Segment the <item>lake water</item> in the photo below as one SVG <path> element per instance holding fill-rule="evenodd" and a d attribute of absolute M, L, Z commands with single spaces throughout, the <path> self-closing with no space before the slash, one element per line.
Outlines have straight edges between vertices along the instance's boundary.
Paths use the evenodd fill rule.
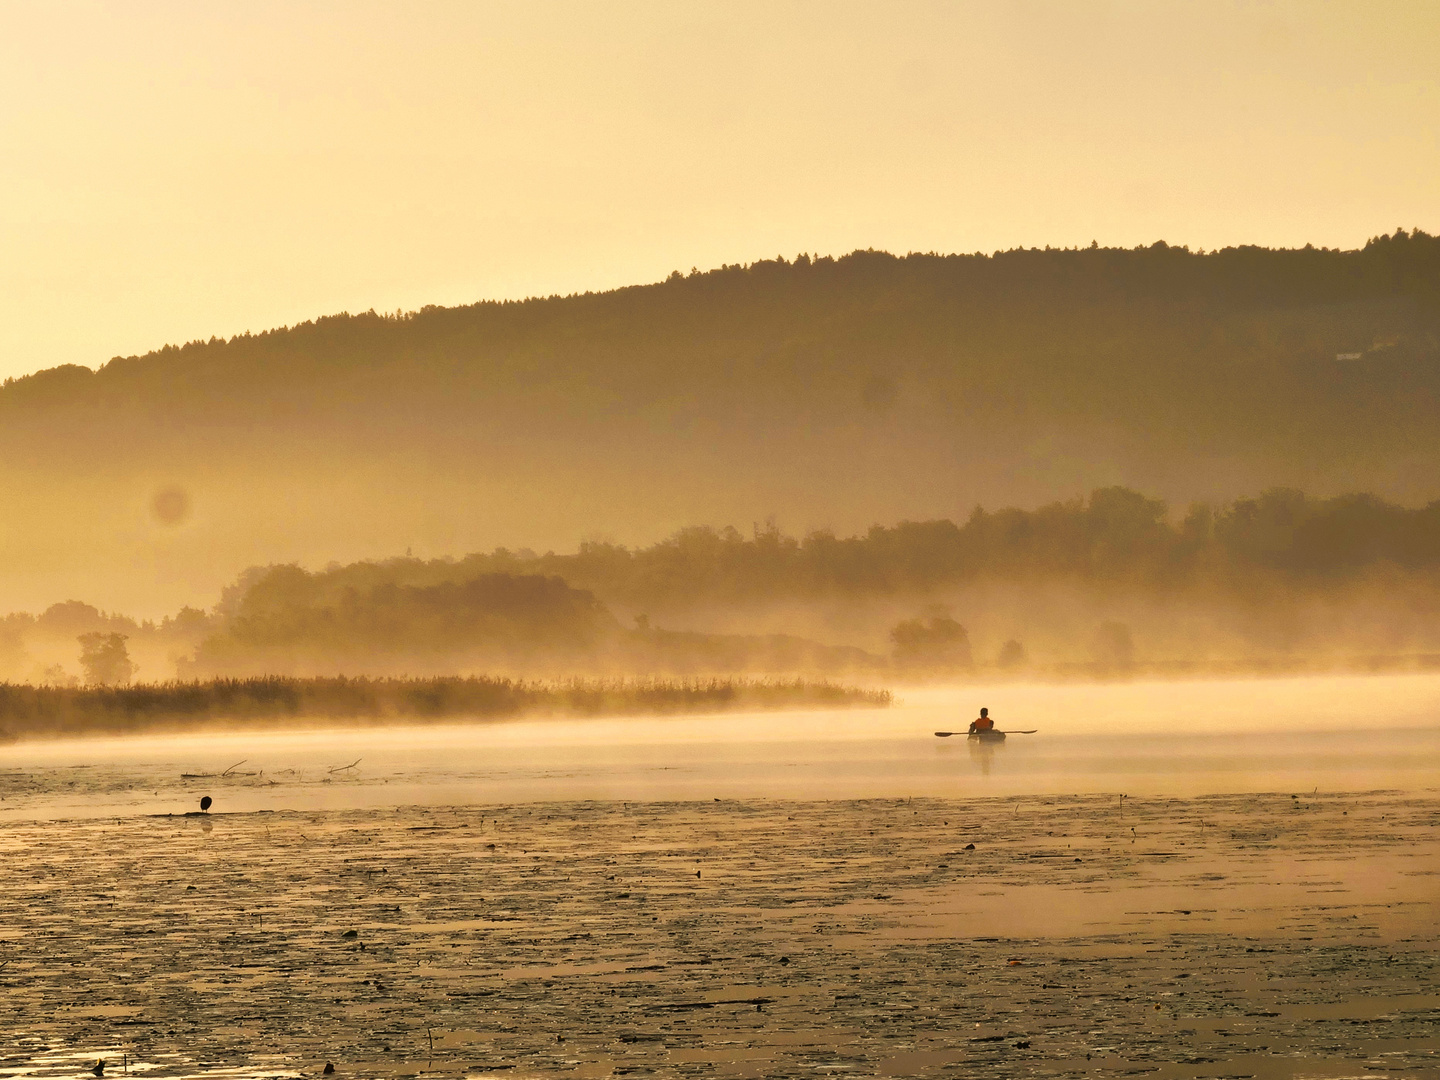
<path fill-rule="evenodd" d="M 1100 792 L 1188 796 L 1239 791 L 1435 790 L 1440 787 L 1440 675 L 1425 674 L 1102 684 L 1023 684 L 903 689 L 891 709 L 506 722 L 30 742 L 0 748 L 0 820 L 193 811 L 203 793 L 215 798 L 215 811 L 516 803 L 552 800 L 701 800 L 735 798 L 971 797 Z M 1037 728 L 992 749 L 934 736 L 935 730 L 962 730 L 984 704 L 1002 729 Z M 219 774 L 244 759 L 229 775 L 186 779 L 184 773 Z"/>

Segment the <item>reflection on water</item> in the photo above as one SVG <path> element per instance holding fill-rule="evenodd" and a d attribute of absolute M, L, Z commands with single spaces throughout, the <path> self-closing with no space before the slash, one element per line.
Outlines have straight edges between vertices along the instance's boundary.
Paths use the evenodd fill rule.
<path fill-rule="evenodd" d="M 216 813 L 265 809 L 487 803 L 582 799 L 843 798 L 920 795 L 961 797 L 1095 791 L 1189 795 L 1236 791 L 1427 789 L 1440 782 L 1440 675 L 1101 685 L 1010 685 L 910 690 L 889 710 L 567 720 L 296 732 L 257 732 L 20 744 L 0 749 L 0 818 L 195 811 L 202 794 L 214 797 Z M 1002 726 L 1040 729 L 995 746 L 933 737 L 934 730 L 963 728 L 984 703 Z M 248 775 L 219 775 L 242 758 Z"/>
<path fill-rule="evenodd" d="M 966 738 L 970 758 L 983 776 L 989 776 L 996 752 L 1005 743 L 990 741 L 985 741 L 975 738 Z"/>

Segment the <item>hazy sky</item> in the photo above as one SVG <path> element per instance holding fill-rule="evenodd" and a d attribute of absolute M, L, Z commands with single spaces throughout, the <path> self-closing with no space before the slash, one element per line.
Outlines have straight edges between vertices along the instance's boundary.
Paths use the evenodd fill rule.
<path fill-rule="evenodd" d="M 325 313 L 605 288 L 732 261 L 866 247 L 950 251 L 1040 245 L 1170 243 L 1356 246 L 1398 226 L 1440 229 L 1440 2 L 1202 2 L 761 3 L 317 2 L 0 2 L 0 376 L 71 362 L 90 365 L 164 344 L 285 324 Z"/>

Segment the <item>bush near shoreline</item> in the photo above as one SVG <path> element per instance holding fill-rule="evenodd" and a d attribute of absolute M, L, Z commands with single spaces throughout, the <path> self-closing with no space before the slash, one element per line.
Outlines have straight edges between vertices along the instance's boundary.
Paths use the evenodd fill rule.
<path fill-rule="evenodd" d="M 199 729 L 222 725 L 268 725 L 297 720 L 339 720 L 369 722 L 421 722 L 463 718 L 502 719 L 526 716 L 596 717 L 639 713 L 648 715 L 819 707 L 886 707 L 893 701 L 890 691 L 799 679 L 667 679 L 583 678 L 559 680 L 529 680 L 487 676 L 424 678 L 268 677 L 144 683 L 118 687 L 60 687 L 0 682 L 0 738 L 127 733 L 158 729 Z"/>

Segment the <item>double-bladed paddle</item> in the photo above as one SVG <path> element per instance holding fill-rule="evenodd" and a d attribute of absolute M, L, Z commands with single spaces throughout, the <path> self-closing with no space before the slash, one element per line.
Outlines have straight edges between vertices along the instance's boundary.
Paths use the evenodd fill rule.
<path fill-rule="evenodd" d="M 1015 730 L 1006 729 L 999 732 L 1003 734 L 1026 734 L 1037 733 L 1039 729 Z M 968 735 L 968 732 L 941 731 L 937 731 L 933 733 L 938 737 L 949 737 L 957 735 Z"/>

